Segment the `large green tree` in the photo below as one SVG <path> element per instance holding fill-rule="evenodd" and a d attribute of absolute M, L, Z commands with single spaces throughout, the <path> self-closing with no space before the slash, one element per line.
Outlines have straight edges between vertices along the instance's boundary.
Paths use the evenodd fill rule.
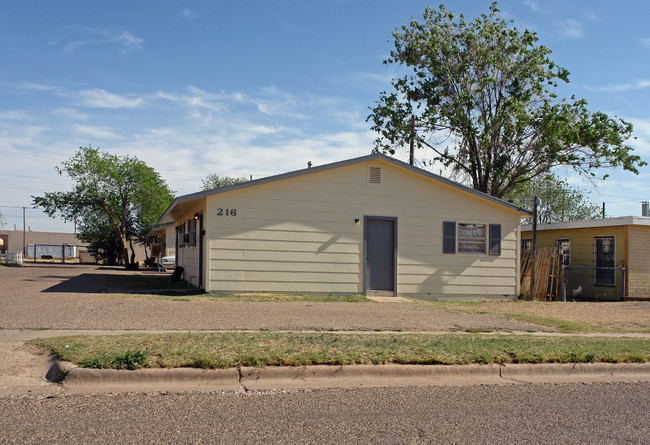
<path fill-rule="evenodd" d="M 624 120 L 588 110 L 586 100 L 559 99 L 555 91 L 559 82 L 568 82 L 569 72 L 550 61 L 548 48 L 537 44 L 538 36 L 533 32 L 516 28 L 500 16 L 497 6 L 494 2 L 489 12 L 470 22 L 461 15 L 457 16 L 442 5 L 437 10 L 427 8 L 421 21 L 413 20 L 393 33 L 395 46 L 385 64 L 398 66 L 403 75 L 392 80 L 393 92 L 383 92 L 368 118 L 378 135 L 375 150 L 394 155 L 396 147 L 410 145 L 431 150 L 434 162 L 442 163 L 456 177 L 471 184 L 472 188 L 502 198 L 513 188 L 547 172 L 557 166 L 566 166 L 585 176 L 601 175 L 600 168 L 615 166 L 636 173 L 638 167 L 645 164 L 625 142 L 632 134 L 633 126 Z"/>
<path fill-rule="evenodd" d="M 107 227 L 112 228 L 114 237 L 123 253 L 122 257 L 127 267 L 134 262 L 132 241 L 144 242 L 148 233 L 156 224 L 160 216 L 173 200 L 173 195 L 166 183 L 155 170 L 133 156 L 118 156 L 90 147 L 81 147 L 75 155 L 56 169 L 61 174 L 67 174 L 72 180 L 74 184 L 71 191 L 46 193 L 40 197 L 32 197 L 34 206 L 42 207 L 50 217 L 58 213 L 67 221 L 78 220 L 81 236 L 87 241 L 91 241 L 96 233 L 106 237 L 103 242 L 110 243 L 111 234 L 107 232 Z M 128 248 L 130 244 L 132 253 L 129 261 Z"/>
<path fill-rule="evenodd" d="M 91 211 L 87 211 L 79 220 L 77 225 L 78 229 L 78 237 L 84 242 L 88 243 L 88 248 L 94 252 L 96 259 L 104 264 L 113 265 L 120 263 L 125 259 L 125 253 L 118 232 L 108 220 L 105 215 Z"/>
<path fill-rule="evenodd" d="M 208 190 L 234 185 L 249 181 L 244 177 L 231 177 L 223 175 L 219 175 L 215 173 L 211 173 L 201 180 L 202 182 L 202 190 Z"/>
<path fill-rule="evenodd" d="M 589 201 L 582 190 L 571 186 L 565 179 L 559 178 L 556 174 L 549 173 L 537 177 L 510 190 L 504 198 L 518 206 L 525 208 L 531 208 L 536 197 L 541 200 L 541 207 L 537 214 L 539 223 L 548 223 L 579 220 L 594 219 L 602 217 L 601 206 Z"/>

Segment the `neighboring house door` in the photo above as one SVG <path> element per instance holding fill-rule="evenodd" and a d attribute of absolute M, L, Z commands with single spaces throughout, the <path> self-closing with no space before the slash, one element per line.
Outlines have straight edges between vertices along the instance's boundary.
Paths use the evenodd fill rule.
<path fill-rule="evenodd" d="M 396 262 L 397 240 L 397 229 L 396 231 L 397 218 L 389 217 L 373 217 L 365 216 L 365 251 L 366 255 L 365 272 L 365 289 L 366 294 L 376 294 L 395 295 L 396 289 Z"/>

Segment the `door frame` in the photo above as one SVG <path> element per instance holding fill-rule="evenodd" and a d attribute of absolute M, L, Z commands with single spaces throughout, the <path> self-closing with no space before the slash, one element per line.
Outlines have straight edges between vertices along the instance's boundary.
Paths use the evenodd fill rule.
<path fill-rule="evenodd" d="M 204 238 L 203 217 L 203 213 L 199 213 L 198 226 L 199 224 L 198 232 L 199 238 L 198 242 L 199 252 L 199 278 L 199 288 L 206 289 L 204 281 L 204 263 L 205 265 L 204 256 Z"/>
<path fill-rule="evenodd" d="M 374 294 L 380 296 L 390 296 L 391 291 L 376 291 L 368 289 L 369 280 L 368 271 L 368 222 L 374 220 L 388 221 L 392 222 L 393 228 L 393 285 L 392 296 L 397 296 L 397 262 L 398 244 L 397 227 L 398 217 L 379 216 L 374 216 L 364 215 L 364 233 L 363 252 L 362 250 L 364 268 L 363 291 L 367 297 L 369 291 Z"/>

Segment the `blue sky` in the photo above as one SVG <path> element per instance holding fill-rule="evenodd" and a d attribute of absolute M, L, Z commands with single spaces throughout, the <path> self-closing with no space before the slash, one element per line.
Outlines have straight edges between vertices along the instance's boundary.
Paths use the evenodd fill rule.
<path fill-rule="evenodd" d="M 3 161 L 0 179 L 0 210 L 5 214 L 6 228 L 22 228 L 22 206 L 27 206 L 27 224 L 33 230 L 72 231 L 72 227 L 30 208 L 31 196 L 70 188 L 70 183 L 53 169 L 88 143 L 112 153 L 134 155 L 159 171 L 178 195 L 198 191 L 202 178 L 211 173 L 258 178 L 305 167 L 310 160 L 314 165 L 369 154 L 375 137 L 365 119 L 381 91 L 389 88 L 394 70 L 382 63 L 392 49 L 392 30 L 421 15 L 429 2 L 416 0 L 306 0 L 227 2 L 201 1 L 129 1 L 97 2 L 91 1 L 5 1 L 0 4 L 0 150 Z M 505 0 L 498 3 L 502 15 L 539 34 L 540 42 L 552 50 L 551 59 L 571 72 L 571 83 L 560 90 L 561 95 L 586 98 L 591 108 L 621 117 L 634 123 L 636 140 L 629 141 L 639 155 L 650 162 L 650 9 L 645 1 L 557 0 Z M 641 200 L 650 200 L 650 168 L 644 167 L 639 175 L 613 170 L 609 179 L 595 186 L 569 174 L 571 184 L 589 191 L 590 200 L 606 204 L 608 216 L 639 215 Z M 470 18 L 489 10 L 490 1 L 446 1 L 445 6 Z"/>

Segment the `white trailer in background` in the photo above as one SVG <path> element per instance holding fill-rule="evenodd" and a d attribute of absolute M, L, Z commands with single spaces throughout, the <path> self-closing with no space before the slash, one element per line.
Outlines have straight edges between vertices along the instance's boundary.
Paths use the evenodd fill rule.
<path fill-rule="evenodd" d="M 63 244 L 56 245 L 52 244 L 28 244 L 26 254 L 26 258 L 33 259 L 48 259 L 79 258 L 79 251 L 78 246 Z"/>

